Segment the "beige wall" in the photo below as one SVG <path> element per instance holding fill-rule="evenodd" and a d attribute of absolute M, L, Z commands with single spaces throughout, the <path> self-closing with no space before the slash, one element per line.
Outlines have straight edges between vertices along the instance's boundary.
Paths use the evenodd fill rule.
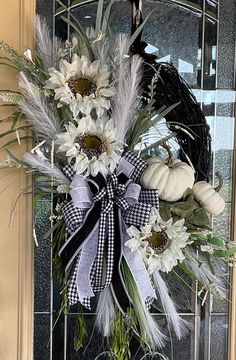
<path fill-rule="evenodd" d="M 32 359 L 32 285 L 33 281 L 32 252 L 33 247 L 32 234 L 32 200 L 31 195 L 23 195 L 17 203 L 12 220 L 12 225 L 9 226 L 10 219 L 15 202 L 20 193 L 25 187 L 30 186 L 31 178 L 26 176 L 24 171 L 9 169 L 7 170 L 0 170 L 0 193 L 5 189 L 0 198 L 0 359 L 5 360 L 25 360 Z M 0 20 L 0 40 L 4 40 L 17 49 L 21 51 L 28 47 L 32 47 L 32 20 L 35 10 L 34 0 L 9 0 L 5 1 L 1 1 Z M 17 85 L 16 83 L 17 73 L 6 67 L 0 66 L 0 89 L 16 89 Z M 17 156 L 21 156 L 26 150 L 26 146 L 16 147 L 11 149 Z M 11 111 L 4 108 L 0 108 L 0 120 Z M 0 151 L 0 162 L 6 155 L 4 151 Z M 0 124 L 0 133 L 8 126 Z M 4 142 L 0 141 L 0 146 Z"/>

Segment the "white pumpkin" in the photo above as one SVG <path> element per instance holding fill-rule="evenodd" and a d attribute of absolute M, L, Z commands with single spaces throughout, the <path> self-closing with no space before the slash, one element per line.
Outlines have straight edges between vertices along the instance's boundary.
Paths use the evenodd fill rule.
<path fill-rule="evenodd" d="M 192 188 L 194 181 L 194 170 L 187 164 L 178 159 L 170 161 L 170 159 L 166 160 L 166 161 L 159 157 L 154 157 L 148 160 L 149 165 L 142 176 L 141 183 L 145 189 L 154 189 L 158 190 L 160 199 L 167 201 L 176 201 L 182 198 L 184 191 L 188 188 Z"/>
<path fill-rule="evenodd" d="M 195 198 L 200 204 L 209 214 L 216 215 L 220 214 L 224 209 L 225 208 L 225 204 L 224 200 L 218 192 L 208 183 L 204 181 L 200 181 L 196 183 L 195 183 L 193 187 L 193 193 Z"/>

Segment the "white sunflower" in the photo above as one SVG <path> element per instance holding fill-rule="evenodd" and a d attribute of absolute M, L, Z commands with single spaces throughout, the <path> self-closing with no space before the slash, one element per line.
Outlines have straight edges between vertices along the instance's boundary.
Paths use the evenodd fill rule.
<path fill-rule="evenodd" d="M 49 71 L 50 78 L 46 82 L 45 88 L 54 90 L 55 95 L 54 99 L 59 101 L 57 106 L 60 107 L 64 104 L 69 105 L 74 117 L 77 117 L 80 113 L 87 115 L 91 113 L 92 109 L 96 109 L 98 115 L 102 115 L 105 109 L 109 110 L 110 106 L 109 98 L 114 95 L 114 89 L 110 84 L 109 80 L 110 76 L 107 65 L 101 65 L 99 59 L 91 63 L 85 56 L 79 57 L 77 54 L 74 54 L 71 63 L 61 58 L 59 65 L 59 71 L 54 68 L 50 68 Z"/>
<path fill-rule="evenodd" d="M 71 122 L 67 125 L 65 125 L 66 131 L 58 135 L 55 144 L 59 145 L 58 151 L 64 152 L 68 158 L 69 163 L 73 164 L 73 167 L 76 172 L 85 176 L 89 176 L 90 175 L 95 176 L 100 172 L 103 176 L 107 176 L 110 173 L 114 172 L 121 155 L 121 149 L 117 142 L 114 124 L 112 119 L 107 120 L 106 118 L 101 117 L 94 121 L 89 115 L 80 119 L 76 125 Z"/>
<path fill-rule="evenodd" d="M 126 230 L 131 239 L 124 244 L 129 247 L 133 251 L 139 251 L 143 259 L 147 266 L 149 272 L 160 271 L 167 272 L 171 271 L 173 267 L 177 265 L 178 261 L 182 262 L 185 257 L 182 251 L 189 243 L 190 245 L 189 238 L 190 235 L 187 231 L 187 229 L 184 225 L 184 220 L 181 220 L 174 222 L 172 218 L 167 221 L 163 221 L 157 209 L 153 208 L 148 225 L 140 228 L 140 230 L 133 226 L 132 226 Z"/>

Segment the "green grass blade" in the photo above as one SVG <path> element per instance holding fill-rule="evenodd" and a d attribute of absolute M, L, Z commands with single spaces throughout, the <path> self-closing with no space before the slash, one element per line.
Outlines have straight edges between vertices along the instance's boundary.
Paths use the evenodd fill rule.
<path fill-rule="evenodd" d="M 225 245 L 226 245 L 224 241 L 220 239 L 215 237 L 210 237 L 210 235 L 207 239 L 207 242 L 213 245 L 221 247 L 225 247 Z"/>
<path fill-rule="evenodd" d="M 182 262 L 181 264 L 179 261 L 178 266 L 193 280 L 197 280 L 197 278 L 194 272 L 189 268 Z"/>
<path fill-rule="evenodd" d="M 2 146 L 1 145 L 1 149 L 5 148 L 15 143 L 18 143 L 18 139 L 13 139 L 15 140 L 12 140 L 6 143 Z M 31 136 L 24 136 L 19 138 L 21 139 L 19 140 L 23 141 L 27 140 L 31 140 L 34 138 Z"/>
<path fill-rule="evenodd" d="M 128 42 L 128 47 L 130 48 L 136 39 L 143 29 L 146 23 L 150 16 L 154 11 L 155 10 L 152 10 L 145 19 L 142 24 L 138 27 L 134 33 L 130 38 Z"/>
<path fill-rule="evenodd" d="M 94 58 L 94 55 L 88 38 L 82 27 L 76 19 L 76 24 L 70 20 L 63 16 L 61 16 L 61 19 L 68 24 L 77 32 L 84 42 L 85 46 L 86 46 L 90 56 L 90 58 L 93 62 Z M 71 18 L 75 19 L 73 15 L 71 15 Z"/>
<path fill-rule="evenodd" d="M 3 93 L 11 93 L 16 94 L 16 93 L 20 95 L 21 95 L 21 92 L 17 91 L 10 90 L 8 89 L 2 89 L 0 90 L 0 94 Z"/>
<path fill-rule="evenodd" d="M 70 18 L 72 18 L 74 22 L 73 22 L 65 17 L 66 16 L 61 16 L 61 19 L 72 27 L 80 36 L 83 40 L 88 50 L 92 60 L 94 59 L 94 55 L 88 38 L 84 29 L 75 16 L 70 12 Z M 57 1 L 61 6 L 61 7 L 67 11 L 69 11 L 69 8 L 64 5 L 60 0 L 57 0 Z"/>
<path fill-rule="evenodd" d="M 71 8 L 78 6 L 76 5 L 80 6 L 78 5 L 83 5 L 89 3 L 94 2 L 94 0 L 76 0 L 72 2 Z"/>
<path fill-rule="evenodd" d="M 4 65 L 10 67 L 19 71 L 23 70 L 24 69 L 16 65 L 11 62 L 7 62 L 7 61 L 0 60 L 0 65 Z"/>
<path fill-rule="evenodd" d="M 103 0 L 99 0 L 98 3 L 97 7 L 96 22 L 95 28 L 97 35 L 101 30 L 102 19 L 103 13 L 103 8 L 104 2 Z"/>
<path fill-rule="evenodd" d="M 153 148 L 158 147 L 162 144 L 174 137 L 177 135 L 174 133 L 171 134 L 163 138 L 148 146 L 143 150 L 141 152 L 141 156 L 144 156 L 148 154 L 149 153 L 147 152 Z"/>
<path fill-rule="evenodd" d="M 160 116 L 163 118 L 169 113 L 182 102 L 180 101 L 176 103 L 170 106 L 169 106 L 164 110 L 160 112 Z M 162 106 L 161 110 L 163 108 Z"/>
<path fill-rule="evenodd" d="M 48 239 L 51 235 L 61 224 L 60 222 L 56 222 L 46 233 L 43 237 L 43 241 L 44 240 Z"/>
<path fill-rule="evenodd" d="M 14 129 L 18 121 L 23 117 L 23 113 L 21 112 L 14 112 L 16 113 L 12 114 L 11 118 L 12 122 L 11 129 Z"/>
<path fill-rule="evenodd" d="M 8 131 L 1 133 L 0 134 L 0 138 L 2 138 L 8 135 L 12 134 L 17 131 L 28 130 L 32 128 L 32 126 L 30 125 L 23 125 L 25 126 L 21 126 L 17 128 L 8 130 Z"/>
<path fill-rule="evenodd" d="M 111 9 L 115 1 L 116 0 L 111 0 L 105 11 L 102 23 L 102 27 L 101 29 L 102 33 L 106 33 L 107 31 L 108 21 L 109 21 Z"/>
<path fill-rule="evenodd" d="M 214 251 L 214 255 L 221 258 L 225 258 L 233 256 L 236 252 L 236 247 L 233 247 L 229 249 L 224 251 L 220 250 L 216 251 Z"/>
<path fill-rule="evenodd" d="M 25 162 L 19 159 L 14 155 L 7 149 L 5 149 L 5 150 L 10 157 L 17 163 L 25 167 L 28 167 L 28 164 Z"/>
<path fill-rule="evenodd" d="M 140 120 L 139 118 L 137 119 L 132 135 L 132 140 L 130 145 L 130 149 L 131 148 L 136 145 L 136 144 L 141 136 L 146 133 L 149 129 L 162 119 L 169 113 L 177 106 L 179 105 L 179 102 L 167 107 L 163 106 L 155 113 L 157 114 L 151 117 L 153 118 L 148 117 L 144 117 L 144 118 Z"/>

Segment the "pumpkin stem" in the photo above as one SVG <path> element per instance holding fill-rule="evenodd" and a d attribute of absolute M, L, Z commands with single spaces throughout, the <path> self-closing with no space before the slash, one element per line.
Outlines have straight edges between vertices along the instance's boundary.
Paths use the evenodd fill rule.
<path fill-rule="evenodd" d="M 167 165 L 170 166 L 173 164 L 174 159 L 173 155 L 171 151 L 171 146 L 166 143 L 163 143 L 162 147 L 168 152 L 168 156 Z"/>
<path fill-rule="evenodd" d="M 215 174 L 215 175 L 217 178 L 219 182 L 218 186 L 213 189 L 217 192 L 219 192 L 223 186 L 223 177 L 219 171 L 218 170 Z"/>

